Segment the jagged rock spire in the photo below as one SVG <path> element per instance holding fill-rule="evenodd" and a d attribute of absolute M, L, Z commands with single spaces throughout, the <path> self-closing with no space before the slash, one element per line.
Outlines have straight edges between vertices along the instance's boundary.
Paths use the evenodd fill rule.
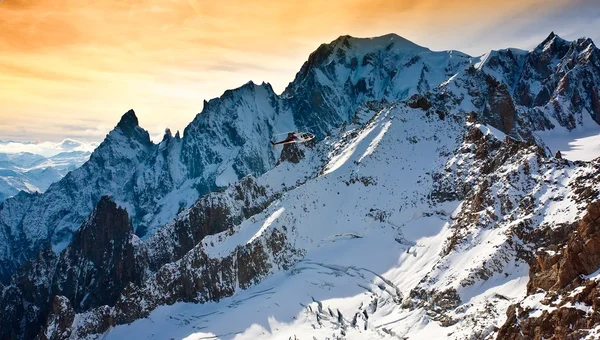
<path fill-rule="evenodd" d="M 122 129 L 130 129 L 139 126 L 139 122 L 137 117 L 133 109 L 129 109 L 125 114 L 124 113 L 117 125 L 117 127 L 121 128 Z"/>

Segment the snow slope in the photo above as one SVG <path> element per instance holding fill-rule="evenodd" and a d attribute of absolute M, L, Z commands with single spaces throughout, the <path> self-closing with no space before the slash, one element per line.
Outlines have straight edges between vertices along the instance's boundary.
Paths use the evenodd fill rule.
<path fill-rule="evenodd" d="M 600 133 L 595 123 L 589 115 L 585 115 L 583 124 L 569 131 L 565 130 L 540 131 L 536 133 L 536 136 L 541 139 L 546 146 L 554 153 L 560 151 L 562 156 L 567 159 L 575 161 L 578 160 L 589 161 L 594 159 L 600 157 Z"/>

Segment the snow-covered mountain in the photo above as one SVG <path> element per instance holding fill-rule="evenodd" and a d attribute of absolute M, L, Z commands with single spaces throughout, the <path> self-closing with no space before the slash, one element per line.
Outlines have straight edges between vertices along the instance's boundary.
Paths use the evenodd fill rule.
<path fill-rule="evenodd" d="M 153 144 L 130 110 L 85 163 L 40 195 L 19 194 L 0 205 L 2 290 L 1 333 L 24 338 L 120 338 L 131 332 L 145 338 L 307 338 L 379 339 L 384 338 L 488 338 L 537 332 L 519 323 L 530 309 L 532 319 L 548 311 L 532 286 L 549 292 L 557 287 L 536 283 L 535 275 L 554 264 L 575 260 L 556 258 L 536 270 L 539 246 L 550 247 L 553 257 L 562 242 L 577 244 L 563 234 L 579 221 L 595 220 L 593 204 L 598 197 L 597 162 L 570 162 L 548 147 L 554 135 L 581 130 L 598 132 L 600 65 L 597 48 L 587 38 L 568 43 L 553 34 L 532 51 L 500 50 L 475 58 L 456 51 L 433 52 L 393 34 L 368 40 L 344 36 L 317 48 L 282 95 L 276 95 L 268 84 L 249 83 L 208 102 L 182 135 L 167 130 L 161 143 Z M 316 143 L 272 149 L 268 141 L 274 134 L 294 129 L 311 130 L 317 134 Z M 570 270 L 568 278 L 600 268 L 600 261 Z M 584 334 L 597 324 L 591 321 L 572 330 Z M 581 290 L 577 284 L 559 289 Z"/>
<path fill-rule="evenodd" d="M 79 167 L 88 159 L 91 153 L 83 151 L 72 151 L 68 152 L 63 152 L 50 157 L 45 157 L 40 155 L 27 152 L 13 153 L 0 153 L 0 202 L 15 195 L 20 191 L 25 191 L 30 193 L 39 192 L 43 192 L 53 183 L 64 177 L 66 173 Z"/>

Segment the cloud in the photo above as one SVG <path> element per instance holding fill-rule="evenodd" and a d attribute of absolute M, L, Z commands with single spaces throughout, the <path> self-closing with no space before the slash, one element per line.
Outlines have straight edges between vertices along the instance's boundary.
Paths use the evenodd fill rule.
<path fill-rule="evenodd" d="M 98 145 L 98 143 L 88 143 L 82 142 L 72 139 L 66 139 L 58 143 L 54 142 L 26 142 L 4 141 L 0 141 L 0 153 L 7 153 L 11 154 L 16 153 L 27 152 L 49 157 L 53 156 L 62 152 L 79 151 L 92 152 Z"/>
<path fill-rule="evenodd" d="M 86 137 L 89 139 L 103 139 L 108 133 L 110 129 L 103 125 L 87 128 L 81 133 L 80 132 L 80 136 Z"/>

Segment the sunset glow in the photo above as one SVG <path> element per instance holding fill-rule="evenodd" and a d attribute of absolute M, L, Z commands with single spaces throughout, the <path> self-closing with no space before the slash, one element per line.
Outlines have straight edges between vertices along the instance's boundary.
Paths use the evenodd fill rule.
<path fill-rule="evenodd" d="M 135 1 L 107 0 L 74 1 L 70 0 L 3 0 L 0 6 L 0 140 L 33 141 L 58 141 L 69 138 L 87 141 L 100 141 L 130 107 L 135 110 L 143 127 L 155 138 L 167 127 L 181 131 L 202 108 L 203 100 L 221 95 L 226 89 L 238 87 L 250 80 L 270 82 L 278 94 L 290 82 L 311 51 L 341 35 L 374 36 L 392 32 L 434 50 L 455 49 L 474 55 L 519 42 L 519 47 L 527 49 L 542 41 L 552 30 L 567 39 L 588 36 L 597 41 L 600 26 L 599 11 L 596 1 L 541 0 L 498 1 L 388 0 L 314 1 L 263 1 L 139 0 Z"/>

